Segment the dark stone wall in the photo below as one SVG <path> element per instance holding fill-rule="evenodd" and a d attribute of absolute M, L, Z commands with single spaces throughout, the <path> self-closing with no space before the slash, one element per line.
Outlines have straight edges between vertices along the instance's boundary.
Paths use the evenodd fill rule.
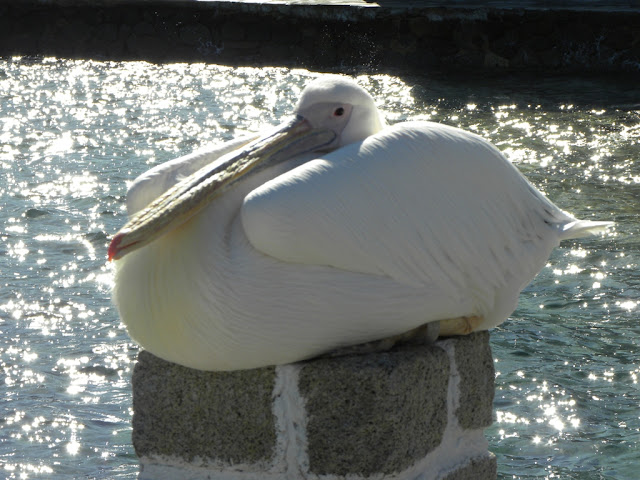
<path fill-rule="evenodd" d="M 141 59 L 153 62 L 187 61 L 237 65 L 277 65 L 327 70 L 394 71 L 425 73 L 432 71 L 519 71 L 565 73 L 640 72 L 640 10 L 623 12 L 470 8 L 309 5 L 290 5 L 261 3 L 158 1 L 90 5 L 25 0 L 0 3 L 0 55 L 33 55 L 120 60 Z"/>

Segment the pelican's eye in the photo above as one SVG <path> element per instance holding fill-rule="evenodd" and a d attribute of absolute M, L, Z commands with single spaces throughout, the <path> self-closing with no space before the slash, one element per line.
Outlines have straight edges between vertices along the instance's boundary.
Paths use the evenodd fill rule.
<path fill-rule="evenodd" d="M 339 117 L 343 115 L 345 113 L 345 109 L 343 107 L 339 107 L 337 108 L 336 108 L 333 114 L 335 117 Z"/>

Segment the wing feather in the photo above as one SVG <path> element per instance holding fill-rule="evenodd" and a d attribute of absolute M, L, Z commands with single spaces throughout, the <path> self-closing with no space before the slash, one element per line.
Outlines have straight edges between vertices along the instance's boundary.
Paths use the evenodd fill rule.
<path fill-rule="evenodd" d="M 559 242 L 559 226 L 576 219 L 559 210 L 539 192 L 490 144 L 478 136 L 455 128 L 427 122 L 413 122 L 395 126 L 365 140 L 309 162 L 276 178 L 254 190 L 246 197 L 241 210 L 242 225 L 251 245 L 265 254 L 285 262 L 330 266 L 344 270 L 385 276 L 412 287 L 439 285 L 444 290 L 475 297 L 483 314 L 515 308 L 518 293 L 544 265 L 550 252 Z"/>
<path fill-rule="evenodd" d="M 215 161 L 224 155 L 239 148 L 255 138 L 255 136 L 245 136 L 215 146 L 211 146 L 158 165 L 136 178 L 130 186 L 127 193 L 127 212 L 130 217 L 153 201 L 174 185 L 203 167 Z"/>

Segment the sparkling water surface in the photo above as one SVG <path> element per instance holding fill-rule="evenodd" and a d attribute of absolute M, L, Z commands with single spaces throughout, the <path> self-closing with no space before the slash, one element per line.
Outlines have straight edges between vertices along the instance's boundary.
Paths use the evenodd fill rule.
<path fill-rule="evenodd" d="M 110 300 L 111 267 L 106 261 L 107 240 L 125 223 L 124 202 L 128 182 L 152 166 L 205 145 L 275 124 L 291 110 L 304 84 L 318 73 L 277 68 L 231 68 L 209 65 L 122 63 L 46 59 L 0 58 L 0 246 L 0 355 L 2 403 L 0 413 L 0 478 L 135 478 L 139 467 L 131 443 L 131 373 L 138 349 L 128 337 Z M 510 320 L 491 332 L 496 371 L 495 423 L 487 432 L 491 450 L 497 455 L 500 479 L 640 479 L 640 325 L 639 222 L 640 188 L 640 92 L 635 85 L 613 84 L 605 80 L 551 79 L 542 80 L 508 79 L 479 81 L 374 75 L 356 77 L 374 96 L 390 122 L 416 117 L 463 127 L 491 139 L 554 203 L 584 219 L 616 220 L 616 228 L 601 236 L 563 243 L 522 296 L 519 307 Z"/>

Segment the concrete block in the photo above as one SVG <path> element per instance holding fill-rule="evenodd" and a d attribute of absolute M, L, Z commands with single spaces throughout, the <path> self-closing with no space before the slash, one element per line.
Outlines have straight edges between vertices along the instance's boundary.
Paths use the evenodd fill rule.
<path fill-rule="evenodd" d="M 480 332 L 468 337 L 460 337 L 455 340 L 455 361 L 459 375 L 460 395 L 460 403 L 455 412 L 461 426 L 465 429 L 474 429 L 485 428 L 493 424 L 493 406 L 495 373 L 493 357 L 489 344 L 489 332 Z"/>
<path fill-rule="evenodd" d="M 235 372 L 205 372 L 191 369 L 162 360 L 143 350 L 139 355 L 133 376 L 133 443 L 138 457 L 165 455 L 177 457 L 189 463 L 201 458 L 206 464 L 210 458 L 219 464 L 253 463 L 270 462 L 276 443 L 276 427 L 271 405 L 272 393 L 275 383 L 275 367 Z"/>
<path fill-rule="evenodd" d="M 301 480 L 375 479 L 386 478 L 400 480 L 487 480 L 496 478 L 495 457 L 489 453 L 482 429 L 491 423 L 494 372 L 487 334 L 482 333 L 419 346 L 399 346 L 387 352 L 318 359 L 296 364 L 234 372 L 205 372 L 193 370 L 163 361 L 146 352 L 141 352 L 133 376 L 134 402 L 133 443 L 142 465 L 140 479 Z"/>
<path fill-rule="evenodd" d="M 356 474 L 364 476 L 380 473 L 400 472 L 428 454 L 440 444 L 447 424 L 447 387 L 449 379 L 449 361 L 444 350 L 409 347 L 374 355 L 353 356 L 347 360 L 340 358 L 322 359 L 304 364 L 300 372 L 299 391 L 306 401 L 308 449 L 311 473 L 324 475 L 341 475 Z"/>
<path fill-rule="evenodd" d="M 490 455 L 471 459 L 467 465 L 451 473 L 441 480 L 466 480 L 489 479 L 497 478 L 497 463 L 495 455 L 491 454 Z"/>

